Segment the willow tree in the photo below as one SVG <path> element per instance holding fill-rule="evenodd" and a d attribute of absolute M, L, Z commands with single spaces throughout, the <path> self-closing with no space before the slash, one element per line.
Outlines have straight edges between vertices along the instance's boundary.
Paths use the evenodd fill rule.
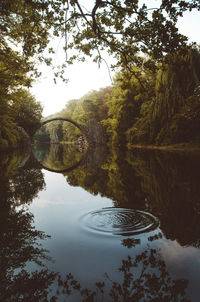
<path fill-rule="evenodd" d="M 140 115 L 138 119 L 128 131 L 128 140 L 133 143 L 152 143 L 163 144 L 176 143 L 190 141 L 199 140 L 199 123 L 200 119 L 199 114 L 200 110 L 199 101 L 199 97 L 197 89 L 200 82 L 200 75 L 199 71 L 200 67 L 200 53 L 199 48 L 193 48 L 189 49 L 183 49 L 166 57 L 160 65 L 155 77 L 154 94 L 141 105 Z"/>

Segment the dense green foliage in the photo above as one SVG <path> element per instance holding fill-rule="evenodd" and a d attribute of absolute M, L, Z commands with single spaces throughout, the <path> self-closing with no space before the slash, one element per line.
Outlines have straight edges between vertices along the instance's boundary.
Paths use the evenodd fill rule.
<path fill-rule="evenodd" d="M 16 126 L 23 127 L 29 135 L 32 135 L 38 127 L 41 117 L 42 110 L 41 106 L 30 94 L 27 89 L 39 74 L 35 64 L 37 62 L 45 61 L 47 65 L 51 63 L 51 59 L 42 55 L 49 42 L 50 33 L 49 31 L 52 26 L 48 20 L 56 21 L 59 17 L 51 10 L 54 6 L 54 1 L 49 1 L 46 3 L 43 1 L 22 1 L 2 0 L 0 4 L 0 93 L 1 97 L 0 104 L 0 149 L 4 149 L 12 147 L 17 147 L 21 142 L 21 136 Z"/>
<path fill-rule="evenodd" d="M 128 131 L 127 134 L 128 141 L 132 143 L 169 144 L 175 143 L 200 141 L 199 132 L 199 125 L 200 117 L 198 113 L 200 106 L 199 97 L 194 90 L 198 88 L 200 81 L 199 71 L 200 65 L 200 54 L 199 49 L 184 49 L 183 50 L 166 57 L 155 75 L 152 95 L 149 95 L 147 100 L 142 102 L 140 113 L 137 120 Z M 188 109 L 191 111 L 189 115 Z"/>
<path fill-rule="evenodd" d="M 0 149 L 4 149 L 8 147 L 15 147 L 20 144 L 21 137 L 19 131 L 17 130 L 17 126 L 23 127 L 29 135 L 32 135 L 37 128 L 41 118 L 42 108 L 40 104 L 31 95 L 27 89 L 30 85 L 32 78 L 30 73 L 34 66 L 18 51 L 14 51 L 6 41 L 5 37 L 1 33 L 0 46 L 0 93 L 1 97 L 0 108 Z"/>
<path fill-rule="evenodd" d="M 40 122 L 42 115 L 42 107 L 28 91 L 16 86 L 11 93 L 8 86 L 7 89 L 9 92 L 2 96 L 0 107 L 0 149 L 3 150 L 7 148 L 14 148 L 19 146 L 23 143 L 24 139 L 22 132 L 19 127 L 22 127 L 26 132 L 31 137 L 37 129 L 40 124 Z"/>
<path fill-rule="evenodd" d="M 194 48 L 185 48 L 171 55 L 166 56 L 162 63 L 158 64 L 157 72 L 153 72 L 148 69 L 143 72 L 140 78 L 143 84 L 142 87 L 135 77 L 131 77 L 126 71 L 122 71 L 117 74 L 113 85 L 98 91 L 93 91 L 79 99 L 70 101 L 63 110 L 55 115 L 55 117 L 67 117 L 86 125 L 91 119 L 95 119 L 101 123 L 105 130 L 107 141 L 109 145 L 124 147 L 128 144 L 129 146 L 133 144 L 154 144 L 161 145 L 183 143 L 200 144 L 200 98 L 199 94 L 200 76 L 200 52 L 198 47 Z M 67 123 L 63 123 L 63 140 L 69 140 L 77 131 L 74 126 Z M 146 88 L 144 91 L 143 86 Z"/>
<path fill-rule="evenodd" d="M 99 62 L 102 60 L 101 51 L 106 50 L 117 58 L 119 65 L 127 67 L 135 65 L 140 65 L 144 63 L 144 54 L 149 58 L 161 59 L 166 54 L 172 53 L 181 47 L 186 44 L 187 38 L 179 33 L 176 24 L 179 17 L 182 17 L 185 11 L 191 11 L 194 9 L 200 9 L 200 5 L 198 0 L 186 1 L 188 0 L 177 1 L 163 0 L 153 7 L 148 3 L 144 4 L 139 1 L 117 0 L 107 1 L 101 0 L 89 1 L 83 5 L 79 0 L 60 0 L 56 1 L 52 0 L 27 0 L 23 1 L 2 0 L 0 6 L 0 17 L 1 43 L 5 44 L 10 50 L 10 44 L 19 44 L 24 55 L 23 62 L 31 62 L 32 58 L 37 54 L 40 61 L 44 61 L 47 65 L 51 65 L 51 55 L 56 51 L 47 44 L 51 38 L 60 36 L 65 38 L 65 50 L 69 56 L 65 59 L 69 64 L 78 58 L 84 60 L 86 56 L 93 56 L 94 61 Z M 32 65 L 31 70 L 37 73 L 36 67 Z M 7 37 L 9 40 L 9 45 L 7 42 Z M 48 48 L 46 53 L 43 51 Z M 69 50 L 73 49 L 73 53 Z"/>

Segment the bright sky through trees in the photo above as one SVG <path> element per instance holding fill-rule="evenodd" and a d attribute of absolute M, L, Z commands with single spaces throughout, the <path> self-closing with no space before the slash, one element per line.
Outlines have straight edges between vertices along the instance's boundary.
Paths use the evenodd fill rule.
<path fill-rule="evenodd" d="M 32 89 L 32 93 L 36 96 L 37 100 L 41 102 L 44 108 L 43 115 L 47 116 L 56 112 L 60 111 L 65 105 L 68 100 L 73 99 L 79 98 L 89 91 L 97 89 L 111 85 L 111 82 L 107 66 L 103 62 L 99 69 L 97 64 L 92 62 L 88 60 L 87 62 L 83 63 L 76 62 L 74 65 L 68 67 L 66 71 L 66 77 L 70 80 L 67 84 L 62 82 L 60 79 L 55 86 L 53 80 L 53 73 L 50 68 L 43 68 L 43 76 L 35 82 Z M 183 18 L 180 18 L 178 25 L 181 33 L 189 37 L 190 41 L 194 41 L 200 44 L 200 37 L 198 31 L 200 27 L 200 12 L 193 11 L 185 13 Z M 57 45 L 58 50 L 55 56 L 55 64 L 59 61 L 61 64 L 64 57 L 61 50 L 62 46 L 58 38 L 58 41 L 54 41 Z M 107 62 L 109 65 L 109 58 L 107 58 Z M 155 3 L 158 1 L 154 1 Z"/>
<path fill-rule="evenodd" d="M 47 116 L 56 112 L 60 111 L 66 104 L 67 100 L 79 98 L 89 91 L 92 90 L 97 90 L 101 87 L 110 86 L 111 82 L 108 70 L 106 64 L 102 64 L 99 69 L 96 63 L 88 62 L 82 63 L 76 63 L 68 68 L 66 73 L 69 80 L 67 84 L 62 82 L 62 80 L 58 79 L 57 84 L 54 84 L 53 79 L 53 74 L 51 74 L 51 70 L 46 70 L 46 68 L 43 76 L 33 85 L 32 92 L 36 97 L 38 101 L 40 101 L 44 107 L 43 115 Z"/>

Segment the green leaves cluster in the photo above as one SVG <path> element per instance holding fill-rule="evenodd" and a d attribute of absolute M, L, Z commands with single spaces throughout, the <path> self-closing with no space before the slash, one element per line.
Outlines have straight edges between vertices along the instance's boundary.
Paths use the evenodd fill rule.
<path fill-rule="evenodd" d="M 192 143 L 199 142 L 199 127 L 198 125 L 199 119 L 198 115 L 195 115 L 194 110 L 198 112 L 199 110 L 199 96 L 195 95 L 195 90 L 199 85 L 200 78 L 199 75 L 199 65 L 198 61 L 200 57 L 200 53 L 198 48 L 194 48 L 190 49 L 185 49 L 166 57 L 155 75 L 153 93 L 150 95 L 148 100 L 142 103 L 140 113 L 136 121 L 127 133 L 127 138 L 130 143 L 155 144 L 168 144 L 184 142 L 190 142 Z M 188 111 L 189 109 L 191 118 L 188 120 Z"/>
<path fill-rule="evenodd" d="M 74 51 L 68 60 L 71 64 L 75 59 L 85 60 L 85 56 L 92 56 L 95 62 L 102 62 L 102 50 L 106 50 L 111 55 L 116 58 L 114 66 L 124 67 L 133 73 L 131 75 L 137 75 L 132 68 L 134 66 L 142 66 L 147 60 L 152 59 L 161 60 L 166 54 L 170 54 L 179 49 L 187 44 L 187 38 L 179 33 L 176 25 L 178 18 L 182 16 L 185 11 L 195 9 L 200 9 L 199 1 L 195 0 L 191 1 L 160 1 L 160 5 L 153 7 L 149 4 L 143 4 L 139 1 L 114 0 L 110 1 L 98 0 L 94 1 L 87 6 L 82 5 L 79 0 L 68 1 L 66 13 L 65 30 L 67 35 L 66 46 L 66 50 L 70 54 L 70 48 Z M 78 50 L 75 56 L 74 50 Z"/>
<path fill-rule="evenodd" d="M 0 149 L 4 149 L 10 147 L 15 147 L 19 145 L 21 140 L 21 136 L 17 128 L 18 126 L 22 127 L 27 131 L 29 135 L 32 135 L 41 118 L 42 108 L 40 104 L 31 96 L 27 89 L 30 87 L 34 77 L 39 75 L 31 59 L 35 54 L 43 51 L 45 46 L 47 34 L 45 36 L 40 21 L 38 24 L 38 16 L 36 1 L 34 7 L 32 7 L 34 3 L 23 2 L 19 1 L 6 1 L 2 0 L 0 4 L 0 89 L 1 100 L 0 105 Z M 41 40 L 41 44 L 39 41 L 39 36 Z"/>
<path fill-rule="evenodd" d="M 27 134 L 31 137 L 37 129 L 40 124 L 40 122 L 42 115 L 42 107 L 28 91 L 22 88 L 16 87 L 15 89 L 11 90 L 8 89 L 2 97 L 0 105 L 0 151 L 9 148 L 15 148 L 22 144 L 25 138 L 22 134 L 21 126 L 25 130 Z"/>
<path fill-rule="evenodd" d="M 51 56 L 44 56 L 44 50 L 46 49 L 50 39 L 50 31 L 54 23 L 61 22 L 60 9 L 58 11 L 59 3 L 54 1 L 30 0 L 23 1 L 19 0 L 14 1 L 10 0 L 2 0 L 0 4 L 0 93 L 1 97 L 0 108 L 0 149 L 4 149 L 10 147 L 17 147 L 20 143 L 20 135 L 17 129 L 17 125 L 25 128 L 29 135 L 33 134 L 41 118 L 42 107 L 30 94 L 27 89 L 30 87 L 34 79 L 40 75 L 35 65 L 36 61 L 40 63 L 44 61 L 48 66 L 51 62 Z M 54 52 L 51 48 L 48 52 L 52 53 Z M 56 35 L 56 31 L 52 34 Z"/>

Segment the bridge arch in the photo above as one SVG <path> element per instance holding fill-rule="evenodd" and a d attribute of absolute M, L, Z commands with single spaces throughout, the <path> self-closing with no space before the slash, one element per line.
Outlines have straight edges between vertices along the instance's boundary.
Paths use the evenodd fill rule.
<path fill-rule="evenodd" d="M 87 125 L 85 125 L 78 123 L 70 118 L 56 117 L 44 121 L 40 123 L 40 127 L 48 123 L 55 121 L 66 121 L 73 124 L 75 126 L 81 131 L 84 137 L 88 144 L 89 145 L 93 146 L 96 145 L 102 145 L 105 143 L 104 140 L 104 132 L 102 127 L 100 123 L 94 119 L 90 120 Z"/>
<path fill-rule="evenodd" d="M 53 121 L 66 121 L 71 123 L 77 127 L 82 133 L 83 131 L 83 125 L 81 125 L 78 123 L 69 118 L 65 118 L 57 117 L 59 118 L 55 118 L 49 119 L 41 123 L 42 126 Z"/>
<path fill-rule="evenodd" d="M 55 117 L 57 118 L 53 118 L 43 121 L 42 123 L 41 121 L 41 126 L 42 126 L 51 122 L 56 121 L 66 121 L 74 125 L 75 126 L 81 131 L 85 138 L 88 143 L 89 143 L 88 128 L 86 125 L 80 124 L 73 120 L 69 118 Z"/>

